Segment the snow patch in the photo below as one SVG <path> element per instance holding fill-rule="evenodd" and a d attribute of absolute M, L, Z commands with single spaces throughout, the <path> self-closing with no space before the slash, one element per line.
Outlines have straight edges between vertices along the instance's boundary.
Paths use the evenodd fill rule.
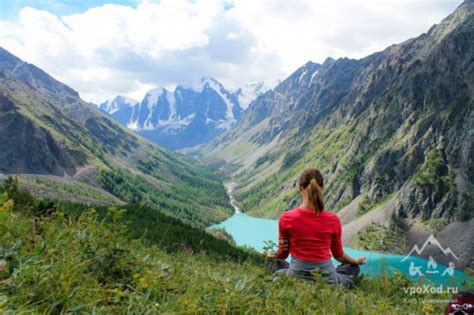
<path fill-rule="evenodd" d="M 116 96 L 113 100 L 108 100 L 105 102 L 99 105 L 99 108 L 104 111 L 110 114 L 112 114 L 116 112 L 125 108 L 136 106 L 139 102 L 135 100 L 128 97 L 122 96 L 118 95 L 120 96 Z"/>
<path fill-rule="evenodd" d="M 174 119 L 162 120 L 158 120 L 157 126 L 162 127 L 169 127 L 173 128 L 178 127 L 187 126 L 195 116 L 197 114 L 193 113 L 181 119 Z"/>
<path fill-rule="evenodd" d="M 303 79 L 307 72 L 306 68 L 300 76 L 298 82 L 301 83 L 302 79 Z"/>
<path fill-rule="evenodd" d="M 145 95 L 147 110 L 148 108 L 148 115 L 144 122 L 143 127 L 140 129 L 145 130 L 151 130 L 155 129 L 155 126 L 152 121 L 152 116 L 154 112 L 154 111 L 158 105 L 158 101 L 161 96 L 167 97 L 167 94 L 170 93 L 166 89 L 162 88 L 158 88 L 156 89 L 151 90 Z M 174 103 L 174 99 L 173 97 L 173 101 Z"/>
<path fill-rule="evenodd" d="M 313 81 L 314 77 L 318 74 L 319 70 L 316 70 L 312 75 L 310 79 L 310 81 L 308 87 L 310 87 Z"/>
<path fill-rule="evenodd" d="M 162 95 L 166 90 L 162 88 L 156 88 L 158 89 L 153 89 L 148 92 L 145 97 L 145 98 L 147 101 L 147 107 L 148 109 L 152 109 L 155 106 L 160 95 Z"/>
<path fill-rule="evenodd" d="M 265 93 L 270 90 L 274 89 L 281 81 L 279 80 L 270 80 L 268 81 L 264 81 L 246 84 L 241 87 L 233 93 L 236 93 L 240 107 L 244 110 L 246 110 L 252 101 L 253 101 L 261 95 Z"/>
<path fill-rule="evenodd" d="M 211 79 L 206 81 L 208 82 L 210 88 L 214 90 L 222 99 L 225 102 L 226 106 L 226 120 L 231 126 L 236 120 L 233 113 L 233 108 L 234 106 L 238 106 L 237 104 L 233 104 L 226 94 L 222 93 L 223 88 L 221 84 L 216 81 L 216 80 Z M 225 124 L 226 126 L 229 124 Z"/>
<path fill-rule="evenodd" d="M 177 117 L 176 102 L 174 95 L 172 92 L 167 91 L 166 94 L 166 98 L 168 102 L 169 105 L 170 119 L 176 118 Z"/>
<path fill-rule="evenodd" d="M 127 128 L 128 128 L 132 130 L 139 130 L 138 119 L 132 122 L 130 122 L 127 124 Z"/>

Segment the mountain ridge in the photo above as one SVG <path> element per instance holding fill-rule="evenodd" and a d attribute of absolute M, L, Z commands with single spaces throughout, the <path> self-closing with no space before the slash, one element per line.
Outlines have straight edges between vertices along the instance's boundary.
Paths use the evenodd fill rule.
<path fill-rule="evenodd" d="M 231 127 L 237 120 L 245 109 L 241 107 L 241 103 L 245 107 L 254 99 L 271 88 L 273 83 L 261 82 L 247 85 L 233 92 L 229 91 L 218 81 L 212 78 L 202 78 L 198 85 L 190 86 L 177 85 L 171 92 L 164 88 L 156 88 L 148 91 L 141 102 L 126 99 L 122 96 L 118 96 L 111 101 L 107 101 L 97 106 L 104 112 L 110 115 L 117 121 L 152 141 L 169 149 L 177 150 L 206 143 Z"/>

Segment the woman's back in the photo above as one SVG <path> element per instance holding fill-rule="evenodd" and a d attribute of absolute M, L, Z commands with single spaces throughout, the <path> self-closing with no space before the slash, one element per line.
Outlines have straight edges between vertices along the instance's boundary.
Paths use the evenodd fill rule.
<path fill-rule="evenodd" d="M 342 230 L 339 218 L 334 214 L 325 210 L 323 197 L 324 181 L 321 172 L 314 168 L 304 170 L 299 179 L 299 189 L 303 202 L 300 207 L 282 214 L 279 220 L 279 246 L 276 253 L 264 253 L 265 257 L 275 259 L 275 263 L 270 263 L 267 267 L 271 270 L 276 269 L 280 272 L 310 280 L 314 280 L 311 272 L 317 269 L 328 275 L 327 282 L 342 284 L 348 286 L 352 285 L 360 270 L 358 265 L 365 263 L 365 257 L 354 259 L 343 252 L 341 236 Z M 331 260 L 331 252 L 333 257 L 341 263 L 336 269 Z M 289 265 L 284 259 L 291 253 L 292 259 Z"/>
<path fill-rule="evenodd" d="M 310 262 L 320 262 L 331 258 L 331 252 L 334 257 L 337 258 L 343 255 L 341 236 L 341 224 L 337 215 L 325 210 L 315 213 L 314 211 L 301 208 L 296 208 L 282 214 L 279 220 L 279 231 L 280 239 L 287 240 L 289 247 L 289 252 L 293 257 Z M 289 253 L 282 253 L 279 258 L 286 258 Z"/>

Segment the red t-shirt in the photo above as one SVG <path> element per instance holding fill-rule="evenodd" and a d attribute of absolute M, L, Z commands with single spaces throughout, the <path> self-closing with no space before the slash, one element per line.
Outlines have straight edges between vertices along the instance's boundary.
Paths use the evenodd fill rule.
<path fill-rule="evenodd" d="M 320 262 L 331 258 L 331 254 L 336 258 L 342 257 L 343 253 L 341 234 L 342 230 L 340 220 L 337 215 L 328 211 L 324 210 L 317 214 L 311 210 L 300 208 L 296 208 L 292 210 L 285 212 L 280 216 L 279 223 L 279 239 L 283 239 L 287 241 L 289 246 L 289 251 L 283 252 L 280 249 L 277 253 L 277 258 L 284 259 L 290 254 L 296 258 L 311 262 Z"/>

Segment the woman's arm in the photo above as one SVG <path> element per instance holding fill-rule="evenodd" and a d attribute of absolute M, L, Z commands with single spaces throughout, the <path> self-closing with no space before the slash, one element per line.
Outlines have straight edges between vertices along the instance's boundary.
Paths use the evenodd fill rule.
<path fill-rule="evenodd" d="M 365 257 L 360 257 L 355 259 L 345 253 L 343 253 L 343 255 L 335 259 L 342 263 L 346 264 L 357 265 L 361 265 L 366 263 L 367 262 Z"/>
<path fill-rule="evenodd" d="M 336 223 L 334 227 L 334 232 L 331 247 L 331 251 L 334 258 L 342 263 L 346 264 L 357 265 L 365 264 L 366 262 L 365 257 L 360 257 L 355 259 L 345 253 L 343 249 L 342 242 L 342 227 L 339 218 L 337 217 Z"/>

